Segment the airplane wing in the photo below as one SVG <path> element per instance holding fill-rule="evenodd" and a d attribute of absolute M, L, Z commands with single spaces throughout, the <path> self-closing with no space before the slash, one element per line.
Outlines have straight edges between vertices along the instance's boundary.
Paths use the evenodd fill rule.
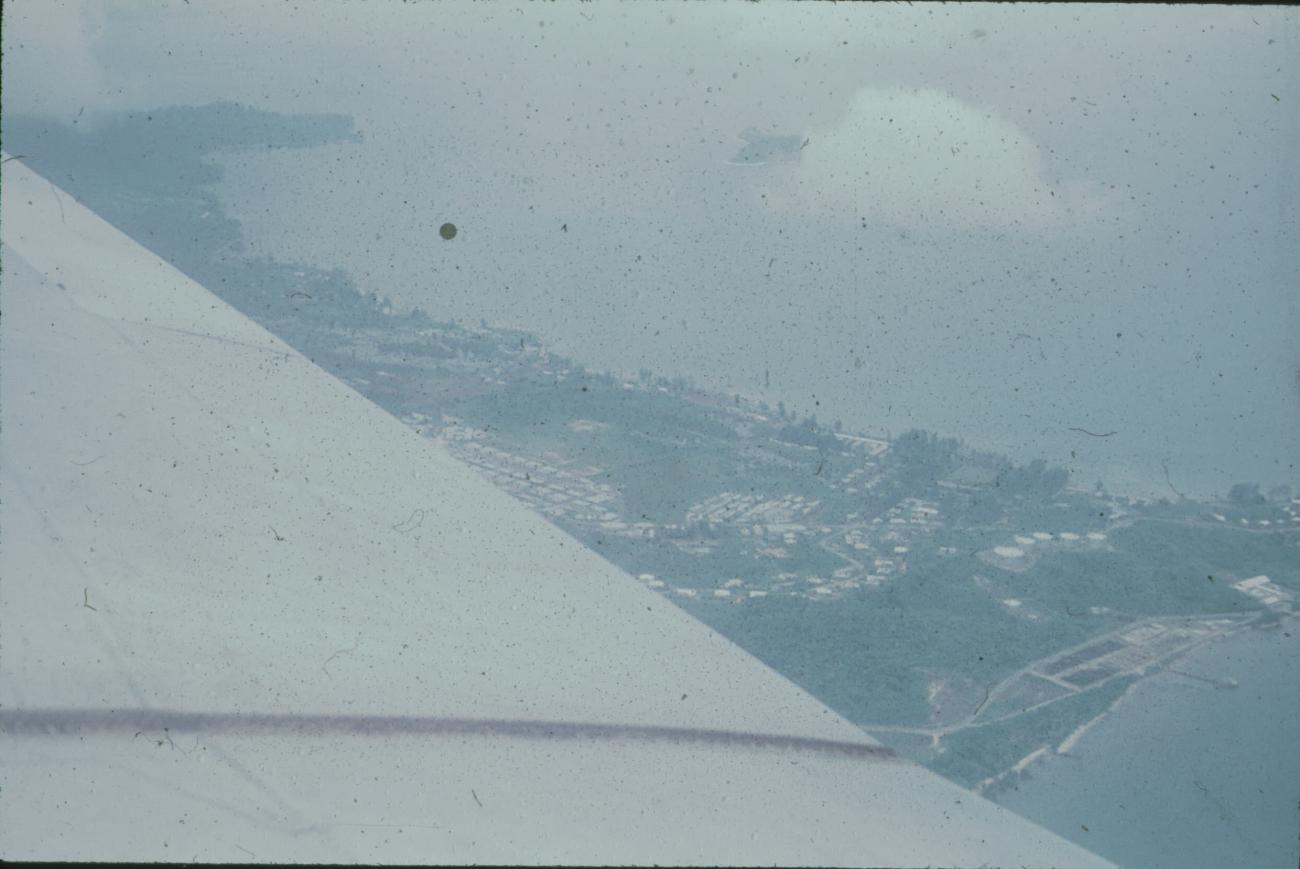
<path fill-rule="evenodd" d="M 918 865 L 1107 865 L 1095 856 L 898 757 L 800 689 L 561 532 L 118 231 L 14 158 L 3 165 L 0 367 L 0 619 L 0 858 L 53 860 Z"/>

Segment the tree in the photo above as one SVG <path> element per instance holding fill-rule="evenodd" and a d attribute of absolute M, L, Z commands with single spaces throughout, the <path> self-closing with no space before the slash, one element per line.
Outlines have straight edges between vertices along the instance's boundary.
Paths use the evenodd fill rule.
<path fill-rule="evenodd" d="M 1045 500 L 1053 497 L 1068 483 L 1068 473 L 1064 468 L 1050 467 L 1041 459 L 1035 459 L 1027 465 L 1021 466 L 1007 465 L 998 475 L 996 484 L 1009 494 L 1039 497 Z"/>
<path fill-rule="evenodd" d="M 1260 487 L 1258 483 L 1235 483 L 1228 492 L 1228 499 L 1231 503 L 1244 506 L 1262 503 L 1264 499 L 1260 492 Z"/>

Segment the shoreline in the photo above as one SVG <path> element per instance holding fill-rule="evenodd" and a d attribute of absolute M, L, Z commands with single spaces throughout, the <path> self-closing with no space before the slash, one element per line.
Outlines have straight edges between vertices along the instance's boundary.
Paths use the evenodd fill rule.
<path fill-rule="evenodd" d="M 1053 748 L 1050 743 L 1039 746 L 1007 768 L 979 782 L 974 789 L 984 796 L 990 791 L 996 791 L 1013 776 L 1022 776 L 1032 767 L 1052 757 L 1075 757 L 1071 752 L 1087 735 L 1130 700 L 1138 690 L 1162 675 L 1172 675 L 1202 683 L 1207 687 L 1218 689 L 1239 687 L 1237 680 L 1217 679 L 1175 669 L 1174 665 L 1188 656 L 1212 647 L 1216 643 L 1238 637 L 1252 630 L 1265 632 L 1276 629 L 1278 625 L 1258 627 L 1255 618 L 1234 629 L 1184 649 L 1137 678 L 1101 712 L 1079 725 Z M 1284 616 L 1284 622 L 1300 621 L 1295 615 Z"/>
<path fill-rule="evenodd" d="M 1176 659 L 1183 665 L 1166 666 L 1128 686 L 1103 713 L 1080 725 L 1053 751 L 1024 757 L 1020 775 L 1005 774 L 981 794 L 1077 842 L 1086 838 L 1099 853 L 1119 863 L 1163 868 L 1234 865 L 1245 852 L 1255 855 L 1255 865 L 1295 865 L 1294 815 L 1300 777 L 1300 757 L 1289 750 L 1300 736 L 1300 696 L 1295 695 L 1292 661 L 1300 648 L 1299 618 L 1292 616 L 1225 635 L 1219 645 L 1203 644 Z M 1163 844 L 1151 840 L 1152 828 L 1165 830 Z M 1242 690 L 1225 695 L 1222 688 L 1234 683 Z M 1182 843 L 1174 852 L 1168 848 L 1173 840 Z M 1053 764 L 1053 755 L 1072 761 Z"/>

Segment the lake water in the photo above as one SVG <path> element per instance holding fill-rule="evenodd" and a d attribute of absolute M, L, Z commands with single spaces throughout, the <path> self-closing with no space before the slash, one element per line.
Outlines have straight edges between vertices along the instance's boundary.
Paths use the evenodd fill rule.
<path fill-rule="evenodd" d="M 1080 739 L 1068 756 L 1053 756 L 1032 766 L 1028 777 L 996 801 L 1122 865 L 1148 867 L 1298 866 L 1300 848 L 1300 631 L 1293 620 L 1271 630 L 1248 631 L 1201 648 L 1172 665 L 1172 670 L 1212 679 L 1236 679 L 1235 689 L 1221 689 L 1167 670 L 1139 684 L 1111 713 Z"/>

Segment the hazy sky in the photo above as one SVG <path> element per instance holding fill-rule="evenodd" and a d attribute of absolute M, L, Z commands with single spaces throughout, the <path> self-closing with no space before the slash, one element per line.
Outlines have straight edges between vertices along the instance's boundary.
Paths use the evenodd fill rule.
<path fill-rule="evenodd" d="M 277 111 L 341 111 L 355 116 L 363 143 L 231 159 L 223 196 L 268 253 L 348 268 L 362 286 L 437 315 L 523 327 L 594 366 L 682 374 L 875 430 L 921 425 L 1030 458 L 1040 454 L 1091 478 L 1165 488 L 1162 461 L 1181 490 L 1223 489 L 1231 480 L 1296 481 L 1300 435 L 1300 273 L 1295 156 L 1300 138 L 1300 13 L 1288 8 L 810 4 L 638 4 L 280 3 L 70 4 L 13 0 L 5 4 L 4 109 L 58 115 L 227 99 Z M 731 164 L 746 128 L 807 141 L 794 160 L 753 166 Z M 462 229 L 452 244 L 435 235 L 445 219 Z M 1099 440 L 1070 429 L 1119 432 Z"/>

